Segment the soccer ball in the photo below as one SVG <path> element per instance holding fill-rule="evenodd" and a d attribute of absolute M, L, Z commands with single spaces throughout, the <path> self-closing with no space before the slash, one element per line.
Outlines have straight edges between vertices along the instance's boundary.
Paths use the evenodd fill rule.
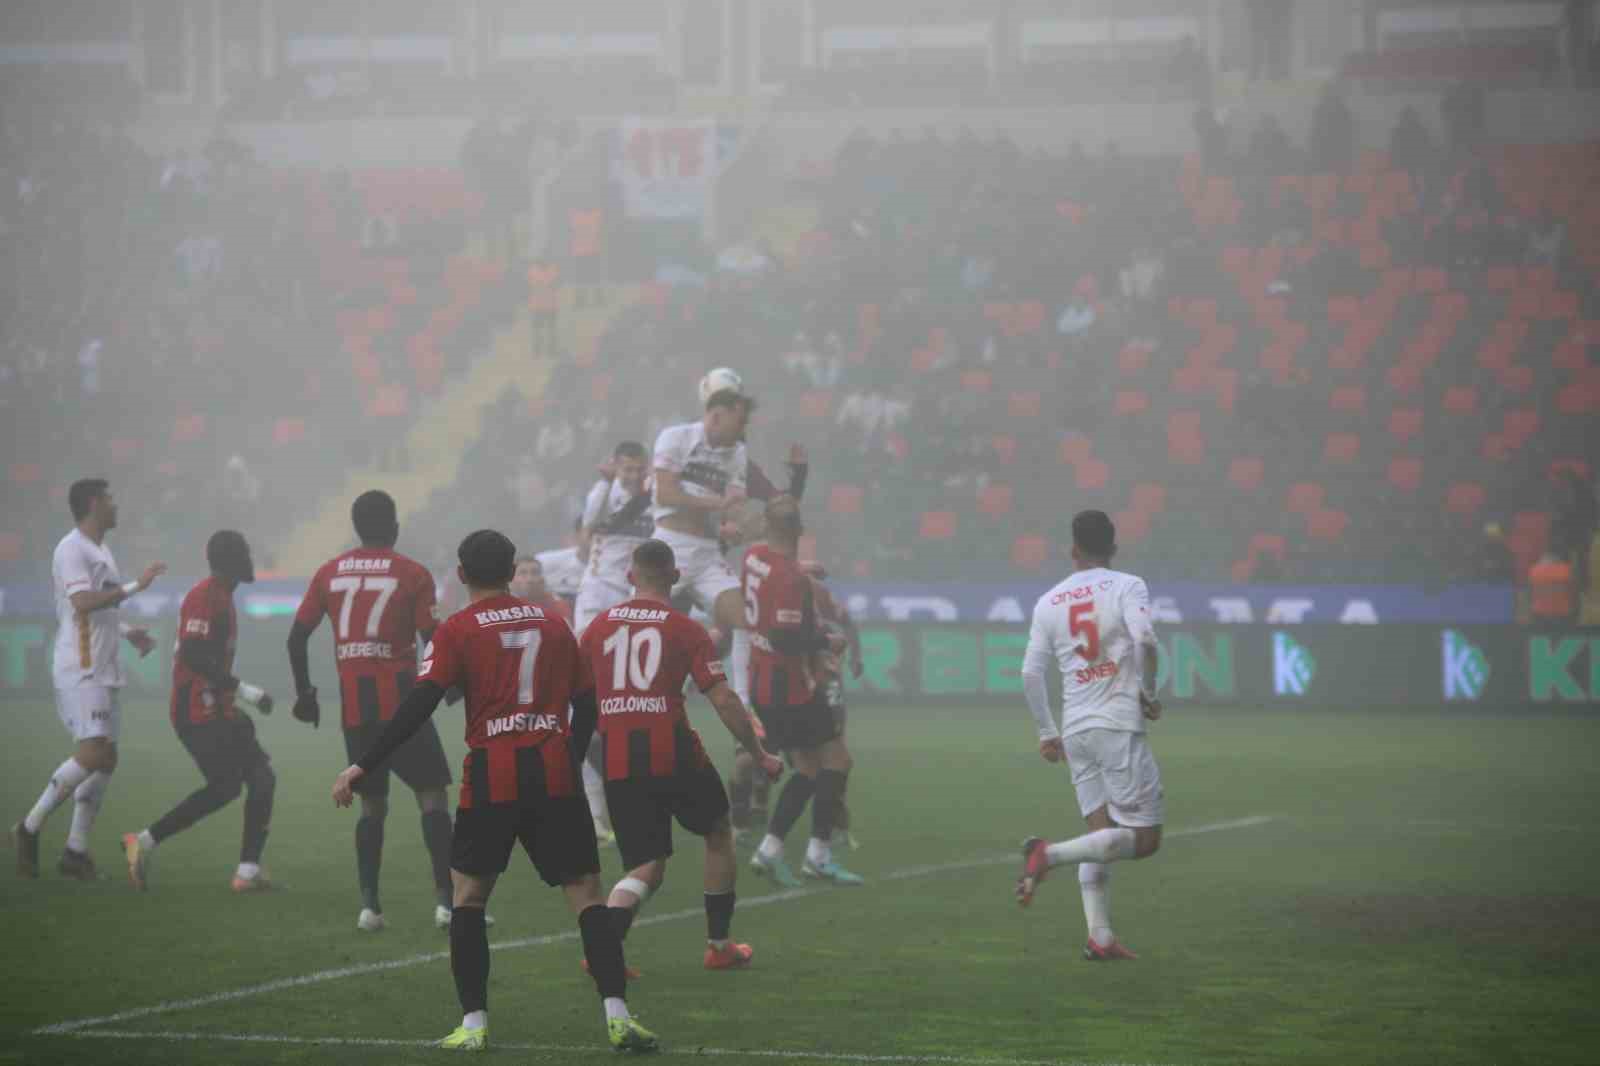
<path fill-rule="evenodd" d="M 700 379 L 698 390 L 702 407 L 718 392 L 730 391 L 739 394 L 743 392 L 742 377 L 735 371 L 726 367 L 719 367 L 710 371 Z"/>

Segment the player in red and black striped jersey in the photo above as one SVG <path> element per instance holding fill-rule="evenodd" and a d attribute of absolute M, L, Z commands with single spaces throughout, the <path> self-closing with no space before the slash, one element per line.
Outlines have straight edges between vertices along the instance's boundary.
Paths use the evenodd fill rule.
<path fill-rule="evenodd" d="M 340 688 L 341 718 L 347 756 L 352 762 L 371 746 L 416 682 L 418 637 L 427 640 L 437 622 L 434 580 L 427 568 L 394 550 L 399 530 L 394 500 L 386 493 L 374 489 L 356 498 L 351 518 L 361 545 L 330 560 L 312 577 L 288 637 L 288 652 L 298 693 L 293 716 L 316 727 L 322 717 L 316 688 L 310 682 L 308 652 L 309 638 L 325 616 L 331 620 Z M 449 766 L 436 729 L 429 723 L 393 758 L 392 769 L 414 793 L 421 813 L 422 838 L 430 854 L 436 897 L 435 925 L 448 928 L 451 891 L 449 868 L 451 836 L 447 789 L 451 782 Z M 388 767 L 362 781 L 361 812 L 354 834 L 362 909 L 356 926 L 363 931 L 377 931 L 385 926 L 379 889 L 390 774 Z"/>
<path fill-rule="evenodd" d="M 672 849 L 672 820 L 705 839 L 704 895 L 708 943 L 703 963 L 709 970 L 748 966 L 754 954 L 749 945 L 732 942 L 730 932 L 735 900 L 736 862 L 728 799 L 719 775 L 686 717 L 683 692 L 688 677 L 705 694 L 729 732 L 758 759 L 767 775 L 781 774 L 782 762 L 765 751 L 742 702 L 730 687 L 710 637 L 700 625 L 670 606 L 671 593 L 680 576 L 671 546 L 650 538 L 634 549 L 627 578 L 636 596 L 599 614 L 585 630 L 580 646 L 593 677 L 598 706 L 598 733 L 607 802 L 627 875 L 613 888 L 609 900 L 624 937 L 640 907 L 661 884 Z"/>
<path fill-rule="evenodd" d="M 484 909 L 499 875 L 507 868 L 513 846 L 520 842 L 546 884 L 561 887 L 578 919 L 586 961 L 604 1003 L 611 1043 L 621 1050 L 653 1051 L 656 1038 L 629 1016 L 624 999 L 626 982 L 621 937 L 601 894 L 598 850 L 573 751 L 585 749 L 595 729 L 596 707 L 592 681 L 575 637 L 564 621 L 509 593 L 517 553 L 510 540 L 495 531 L 481 530 L 468 536 L 458 548 L 459 572 L 469 603 L 438 627 L 425 653 L 420 679 L 370 749 L 340 775 L 332 792 L 338 806 L 348 806 L 364 777 L 377 771 L 427 722 L 448 688 L 464 692 L 467 748 L 452 848 L 453 909 L 450 926 L 452 970 L 464 1014 L 462 1024 L 440 1046 L 477 1051 L 487 1047 L 487 986 L 489 963 Z"/>
<path fill-rule="evenodd" d="M 801 562 L 801 569 L 811 581 L 818 621 L 830 635 L 836 634 L 843 637 L 846 648 L 841 652 L 825 651 L 816 653 L 813 665 L 818 684 L 824 694 L 824 701 L 834 719 L 840 740 L 844 740 L 847 722 L 847 710 L 844 697 L 844 674 L 847 658 L 850 675 L 859 681 L 864 671 L 859 630 L 847 607 L 835 598 L 826 583 L 827 571 L 820 562 L 810 560 Z M 835 813 L 832 843 L 854 850 L 860 846 L 850 831 L 850 812 L 842 794 Z M 847 781 L 854 764 L 847 750 L 844 771 Z"/>
<path fill-rule="evenodd" d="M 851 761 L 839 727 L 816 681 L 813 658 L 818 652 L 840 652 L 846 644 L 842 635 L 828 633 L 818 620 L 813 586 L 796 559 L 802 526 L 798 503 L 782 495 L 769 502 L 766 509 L 767 543 L 750 548 L 744 559 L 743 582 L 748 624 L 751 629 L 751 684 L 753 701 L 770 745 L 788 755 L 796 772 L 779 795 L 765 837 L 751 861 L 752 869 L 788 888 L 800 884 L 784 860 L 784 838 L 814 794 L 813 828 L 802 873 L 843 885 L 861 884 L 861 878 L 834 862 L 830 841 Z"/>
<path fill-rule="evenodd" d="M 150 857 L 157 845 L 226 805 L 245 791 L 244 824 L 239 861 L 232 883 L 234 892 L 258 891 L 271 886 L 259 864 L 270 824 L 276 781 L 269 757 L 258 742 L 253 721 L 239 709 L 241 703 L 254 705 L 261 714 L 272 712 L 271 696 L 232 675 L 237 639 L 237 616 L 232 595 L 239 584 L 254 582 L 253 562 L 246 538 L 234 530 L 215 532 L 206 545 L 210 576 L 195 584 L 180 606 L 170 714 L 175 731 L 205 777 L 205 784 L 144 830 L 122 837 L 131 883 L 140 890 L 146 889 Z"/>

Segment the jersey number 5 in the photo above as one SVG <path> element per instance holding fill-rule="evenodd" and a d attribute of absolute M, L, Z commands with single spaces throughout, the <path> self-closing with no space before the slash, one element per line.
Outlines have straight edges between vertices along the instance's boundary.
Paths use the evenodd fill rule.
<path fill-rule="evenodd" d="M 1094 616 L 1094 604 L 1090 602 L 1069 605 L 1069 625 L 1071 637 L 1083 637 L 1076 649 L 1082 658 L 1091 664 L 1100 658 L 1100 636 L 1097 621 Z"/>
<path fill-rule="evenodd" d="M 328 581 L 328 591 L 342 594 L 338 622 L 338 640 L 343 641 L 349 639 L 351 615 L 356 593 L 363 590 L 377 592 L 377 598 L 368 611 L 365 636 L 374 639 L 378 634 L 384 612 L 399 583 L 395 577 L 369 577 L 338 577 Z"/>
<path fill-rule="evenodd" d="M 759 591 L 762 580 L 761 576 L 747 571 L 744 577 L 744 592 L 746 623 L 752 629 L 757 627 L 759 619 Z"/>

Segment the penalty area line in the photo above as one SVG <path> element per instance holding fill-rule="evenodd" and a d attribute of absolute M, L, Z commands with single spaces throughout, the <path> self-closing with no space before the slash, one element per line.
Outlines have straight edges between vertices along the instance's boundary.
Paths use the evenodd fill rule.
<path fill-rule="evenodd" d="M 218 1005 L 272 993 L 361 975 L 382 973 L 449 959 L 448 950 L 415 954 L 400 958 L 322 970 L 298 976 L 282 978 L 207 995 L 173 1000 L 93 1017 L 64 1021 L 32 1029 L 32 1035 L 67 1035 L 142 1018 Z M 1017 862 L 1016 852 L 945 863 L 910 867 L 883 874 L 872 880 L 894 882 Z M 1163 835 L 1171 839 L 1256 827 L 1278 820 L 1278 815 L 1260 815 L 1170 830 Z M 492 942 L 490 951 L 508 951 L 577 941 L 580 935 L 575 928 L 560 932 Z M 794 901 L 839 891 L 829 886 L 791 890 L 743 899 L 737 903 L 740 910 Z M 703 907 L 694 907 L 640 918 L 633 925 L 637 928 L 703 917 Z"/>
<path fill-rule="evenodd" d="M 931 1066 L 1151 1066 L 1155 1064 L 1109 1063 L 1004 1057 L 970 1057 L 933 1054 L 883 1054 L 813 1051 L 793 1049 L 742 1049 L 711 1047 L 663 1048 L 659 1055 L 682 1057 L 745 1057 L 793 1061 L 815 1061 L 868 1064 L 927 1064 Z M 171 1030 L 157 1031 L 86 1029 L 64 1034 L 79 1039 L 121 1039 L 179 1042 L 215 1042 L 249 1044 L 375 1048 L 434 1048 L 435 1041 L 350 1037 L 305 1037 L 268 1033 L 239 1033 Z M 598 1045 L 557 1045 L 494 1042 L 492 1049 L 564 1055 L 593 1054 L 615 1059 L 614 1050 Z"/>

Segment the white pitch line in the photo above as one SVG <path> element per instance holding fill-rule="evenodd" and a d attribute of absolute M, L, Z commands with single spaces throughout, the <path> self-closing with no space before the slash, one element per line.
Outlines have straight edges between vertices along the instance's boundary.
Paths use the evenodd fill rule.
<path fill-rule="evenodd" d="M 687 1047 L 675 1049 L 668 1047 L 659 1053 L 665 1056 L 690 1057 L 753 1057 L 792 1061 L 817 1061 L 869 1064 L 925 1064 L 932 1066 L 1152 1066 L 1156 1064 L 1092 1063 L 1082 1061 L 905 1054 L 882 1054 L 808 1051 L 793 1049 L 741 1049 L 706 1047 Z M 153 1031 L 93 1029 L 67 1034 L 75 1038 L 142 1039 L 178 1042 L 223 1042 L 272 1045 L 415 1048 L 435 1047 L 435 1041 L 377 1038 L 303 1037 L 266 1033 L 217 1033 L 201 1031 Z M 614 1059 L 613 1050 L 597 1045 L 550 1045 L 494 1042 L 492 1049 L 558 1054 L 602 1054 Z"/>
<path fill-rule="evenodd" d="M 449 951 L 428 952 L 390 960 L 323 970 L 295 977 L 289 977 L 202 996 L 169 1001 L 99 1016 L 70 1020 L 36 1028 L 32 1035 L 64 1035 L 150 1016 L 200 1008 L 354 976 L 402 969 L 448 959 Z M 1015 852 L 1004 856 L 991 856 L 947 863 L 906 868 L 874 878 L 879 881 L 898 881 L 1019 861 Z M 1168 831 L 1165 835 L 1170 839 L 1259 826 L 1277 820 L 1277 816 L 1260 815 Z M 495 942 L 490 945 L 491 952 L 543 946 L 577 940 L 580 934 L 574 928 L 562 932 Z M 827 887 L 792 890 L 739 900 L 738 907 L 743 909 L 796 900 L 838 891 Z M 641 927 L 703 916 L 703 908 L 695 907 L 641 918 L 633 924 Z"/>

